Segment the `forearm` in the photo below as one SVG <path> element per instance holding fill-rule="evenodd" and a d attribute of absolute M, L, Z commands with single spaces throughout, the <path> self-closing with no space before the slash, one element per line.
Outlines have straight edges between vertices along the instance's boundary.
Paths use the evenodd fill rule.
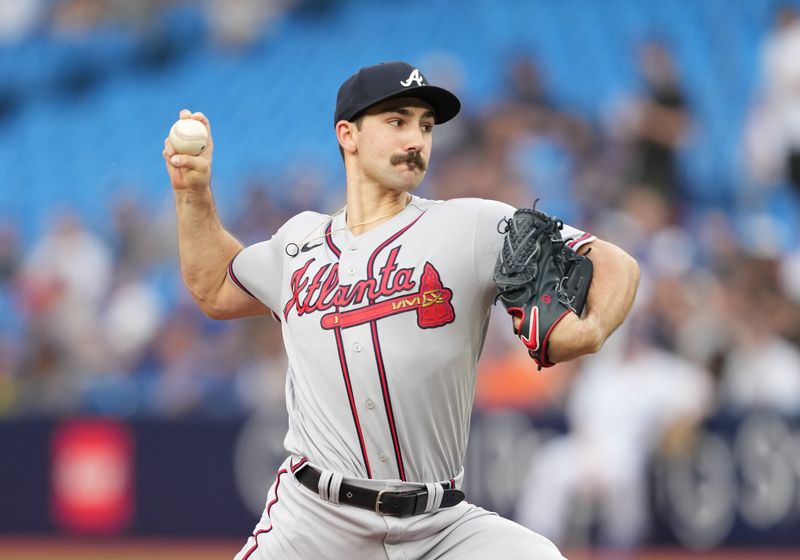
<path fill-rule="evenodd" d="M 212 313 L 216 303 L 216 297 L 225 282 L 228 264 L 242 248 L 241 244 L 223 228 L 218 216 L 210 188 L 196 191 L 175 190 L 179 254 L 181 271 L 184 282 L 198 304 L 206 313 Z"/>
<path fill-rule="evenodd" d="M 594 272 L 587 300 L 585 316 L 580 320 L 572 313 L 568 314 L 555 329 L 548 348 L 548 358 L 554 362 L 567 361 L 599 350 L 607 339 L 622 323 L 629 313 L 635 297 L 639 281 L 639 268 L 635 260 L 619 248 L 609 243 L 598 240 L 591 244 L 592 249 L 588 256 L 593 260 Z"/>
<path fill-rule="evenodd" d="M 622 323 L 629 313 L 635 298 L 639 282 L 639 267 L 635 260 L 624 251 L 612 244 L 598 240 L 591 245 L 595 246 L 588 255 L 593 261 L 595 272 L 587 301 L 587 319 L 592 320 L 597 330 L 598 348 Z"/>

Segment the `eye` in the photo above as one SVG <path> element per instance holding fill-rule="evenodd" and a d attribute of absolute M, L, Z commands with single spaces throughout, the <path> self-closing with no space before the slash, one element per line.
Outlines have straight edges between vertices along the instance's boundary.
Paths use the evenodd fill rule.
<path fill-rule="evenodd" d="M 421 126 L 422 130 L 427 133 L 431 132 L 433 128 L 433 125 L 429 123 L 423 123 Z"/>
<path fill-rule="evenodd" d="M 392 119 L 388 121 L 388 124 L 391 126 L 398 127 L 402 124 L 402 120 L 398 119 Z"/>

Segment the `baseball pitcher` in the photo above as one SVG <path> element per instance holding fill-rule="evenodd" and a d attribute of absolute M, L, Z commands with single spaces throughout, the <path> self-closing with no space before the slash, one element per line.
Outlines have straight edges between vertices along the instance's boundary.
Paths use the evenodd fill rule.
<path fill-rule="evenodd" d="M 262 517 L 236 559 L 329 559 L 561 559 L 561 554 L 548 539 L 467 501 L 461 488 L 478 362 L 493 302 L 499 298 L 512 316 L 511 325 L 533 357 L 532 371 L 597 350 L 628 313 L 639 281 L 636 261 L 618 248 L 532 208 L 518 210 L 503 203 L 481 199 L 427 200 L 412 194 L 424 179 L 430 159 L 434 126 L 456 117 L 461 105 L 455 94 L 430 84 L 420 70 L 402 61 L 364 67 L 340 85 L 333 123 L 346 170 L 346 207 L 331 216 L 305 211 L 288 220 L 270 239 L 245 248 L 220 225 L 210 187 L 213 140 L 196 156 L 179 153 L 165 140 L 163 154 L 176 199 L 181 271 L 187 287 L 205 313 L 219 319 L 270 314 L 280 321 L 289 364 L 286 387 L 289 428 L 284 442 L 288 456 L 270 488 Z M 211 128 L 205 115 L 184 110 L 181 119 L 196 119 Z"/>

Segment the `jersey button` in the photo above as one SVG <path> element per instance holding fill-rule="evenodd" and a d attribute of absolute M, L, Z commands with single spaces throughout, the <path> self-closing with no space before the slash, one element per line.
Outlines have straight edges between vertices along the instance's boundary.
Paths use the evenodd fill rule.
<path fill-rule="evenodd" d="M 347 270 L 347 274 L 351 276 L 352 276 L 356 273 L 355 272 L 354 268 L 350 268 Z"/>
<path fill-rule="evenodd" d="M 373 409 L 375 406 L 375 404 L 373 400 L 369 399 L 368 398 L 365 402 L 366 407 L 369 409 Z"/>
<path fill-rule="evenodd" d="M 361 347 L 360 343 L 355 343 L 353 346 L 353 350 L 356 352 L 360 352 L 362 349 L 362 345 Z"/>
<path fill-rule="evenodd" d="M 387 458 L 385 454 L 383 453 L 379 453 L 378 458 L 379 458 L 381 462 L 386 462 Z"/>

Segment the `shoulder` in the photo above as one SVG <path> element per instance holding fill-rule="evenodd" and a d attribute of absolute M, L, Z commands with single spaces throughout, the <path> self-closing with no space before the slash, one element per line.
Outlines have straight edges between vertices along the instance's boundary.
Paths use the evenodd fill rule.
<path fill-rule="evenodd" d="M 318 231 L 323 232 L 332 219 L 332 216 L 314 211 L 304 211 L 295 215 L 290 218 L 280 226 L 273 236 L 279 238 L 290 236 L 295 236 L 299 234 L 302 236 L 313 234 Z"/>
<path fill-rule="evenodd" d="M 446 200 L 434 200 L 418 199 L 423 203 L 427 203 L 429 211 L 444 214 L 451 214 L 462 217 L 467 215 L 480 216 L 498 220 L 505 217 L 510 217 L 516 209 L 512 206 L 502 202 L 494 200 L 472 197 L 474 198 L 457 198 Z"/>
<path fill-rule="evenodd" d="M 288 246 L 302 243 L 304 239 L 323 235 L 325 229 L 332 219 L 329 215 L 311 211 L 305 211 L 291 217 L 285 222 L 268 238 L 249 245 L 242 250 L 234 259 L 238 262 L 253 259 L 260 259 L 267 254 L 286 252 Z"/>
<path fill-rule="evenodd" d="M 324 228 L 332 218 L 332 216 L 314 211 L 303 211 L 293 216 L 287 220 L 281 228 L 312 227 L 319 225 Z"/>

